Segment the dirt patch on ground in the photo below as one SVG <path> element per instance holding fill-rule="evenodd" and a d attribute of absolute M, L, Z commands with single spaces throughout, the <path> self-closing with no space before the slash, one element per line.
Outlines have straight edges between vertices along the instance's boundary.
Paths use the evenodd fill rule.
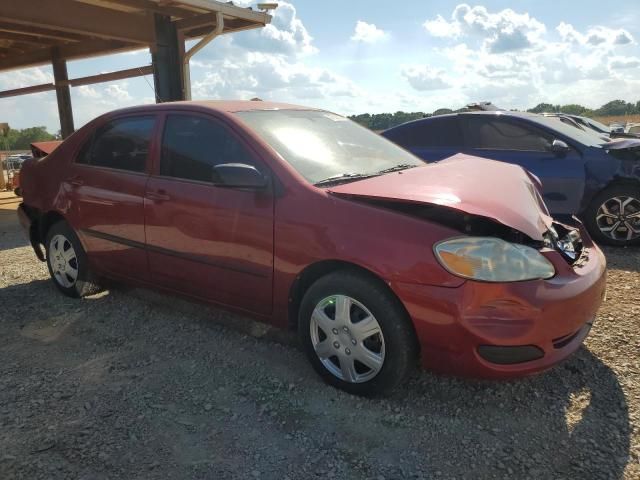
<path fill-rule="evenodd" d="M 214 309 L 146 291 L 117 288 L 83 300 L 65 299 L 49 281 L 45 265 L 37 261 L 13 219 L 0 225 L 0 479 L 207 478 L 213 479 L 406 478 L 567 478 L 640 479 L 640 251 L 629 249 L 607 250 L 610 267 L 607 300 L 584 347 L 567 362 L 542 375 L 512 382 L 469 381 L 419 372 L 391 399 L 366 400 L 345 394 L 320 383 L 298 348 L 292 335 L 255 326 L 254 322 Z"/>

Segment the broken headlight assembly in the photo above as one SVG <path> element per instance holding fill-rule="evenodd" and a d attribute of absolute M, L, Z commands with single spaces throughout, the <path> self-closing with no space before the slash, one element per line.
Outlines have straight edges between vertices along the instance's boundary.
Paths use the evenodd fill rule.
<path fill-rule="evenodd" d="M 464 278 L 488 282 L 512 282 L 539 279 L 549 279 L 555 275 L 555 269 L 550 261 L 534 248 L 492 237 L 460 237 L 443 241 L 435 245 L 434 249 L 437 259 L 446 270 L 455 275 Z"/>
<path fill-rule="evenodd" d="M 583 247 L 582 238 L 578 229 L 571 229 L 559 224 L 555 224 L 557 228 L 551 226 L 544 238 L 544 246 L 560 252 L 563 257 L 570 263 L 572 263 L 578 259 L 582 253 Z"/>

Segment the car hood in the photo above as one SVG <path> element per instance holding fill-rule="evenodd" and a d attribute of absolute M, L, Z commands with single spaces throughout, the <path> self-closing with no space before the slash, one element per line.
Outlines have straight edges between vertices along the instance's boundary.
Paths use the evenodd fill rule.
<path fill-rule="evenodd" d="M 458 154 L 443 161 L 332 187 L 327 190 L 336 196 L 356 198 L 436 205 L 458 210 L 465 213 L 489 218 L 521 232 L 534 240 L 542 240 L 544 233 L 552 226 L 552 221 L 535 185 L 535 178 L 519 166 L 462 154 Z"/>
<path fill-rule="evenodd" d="M 606 143 L 602 144 L 602 148 L 609 150 L 619 150 L 636 148 L 640 147 L 640 139 L 636 138 L 616 138 Z"/>

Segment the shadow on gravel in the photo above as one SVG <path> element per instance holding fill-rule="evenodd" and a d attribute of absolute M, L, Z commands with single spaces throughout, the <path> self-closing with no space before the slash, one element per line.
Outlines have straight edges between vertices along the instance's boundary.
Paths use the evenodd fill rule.
<path fill-rule="evenodd" d="M 613 270 L 636 271 L 640 271 L 640 246 L 623 248 L 619 247 L 603 247 L 603 251 L 605 254 L 607 261 L 607 268 Z"/>
<path fill-rule="evenodd" d="M 6 232 L 0 231 L 0 250 L 9 250 L 15 248 L 24 247 L 29 245 L 29 243 L 25 237 L 19 232 Z"/>
<path fill-rule="evenodd" d="M 12 210 L 8 210 L 0 209 L 0 250 L 6 250 L 26 246 L 29 244 L 26 237 L 23 233 L 17 219 L 16 212 Z"/>
<path fill-rule="evenodd" d="M 437 423 L 448 422 L 453 433 L 450 438 L 440 438 L 440 441 L 461 444 L 454 463 L 462 466 L 458 471 L 465 477 L 475 468 L 479 478 L 484 478 L 483 466 L 471 465 L 466 453 L 480 449 L 486 453 L 485 474 L 510 468 L 509 464 L 524 465 L 529 478 L 574 478 L 579 471 L 583 478 L 623 479 L 625 467 L 630 459 L 630 440 L 631 430 L 628 407 L 623 390 L 614 372 L 587 349 L 583 347 L 564 363 L 541 375 L 507 382 L 488 382 L 449 378 L 422 372 L 399 396 L 423 398 L 428 407 L 427 412 L 436 411 L 435 419 Z M 431 465 L 436 470 L 450 470 L 432 459 Z M 427 415 L 425 429 L 431 420 Z"/>

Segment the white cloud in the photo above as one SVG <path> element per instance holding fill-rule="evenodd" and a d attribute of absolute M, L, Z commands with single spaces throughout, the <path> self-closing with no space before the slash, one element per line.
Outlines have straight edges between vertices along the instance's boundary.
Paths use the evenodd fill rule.
<path fill-rule="evenodd" d="M 0 90 L 13 89 L 53 82 L 53 75 L 50 67 L 35 67 L 15 71 L 11 71 L 0 76 Z"/>
<path fill-rule="evenodd" d="M 460 23 L 456 22 L 449 22 L 440 15 L 437 15 L 436 20 L 428 20 L 424 22 L 423 26 L 432 36 L 446 38 L 446 37 L 455 38 L 461 34 L 461 30 Z"/>
<path fill-rule="evenodd" d="M 618 56 L 616 57 L 612 57 L 609 62 L 609 69 L 629 69 L 636 68 L 640 67 L 640 58 L 636 57 L 622 57 Z"/>
<path fill-rule="evenodd" d="M 420 91 L 432 82 L 436 87 L 443 76 L 450 87 L 443 92 L 463 94 L 465 101 L 490 100 L 505 108 L 522 108 L 546 101 L 557 103 L 575 102 L 598 106 L 623 92 L 628 92 L 626 98 L 635 101 L 637 96 L 633 89 L 640 91 L 640 79 L 637 74 L 640 58 L 636 56 L 621 56 L 619 52 L 629 53 L 629 45 L 636 45 L 635 40 L 627 30 L 610 28 L 602 25 L 594 25 L 581 32 L 563 21 L 551 32 L 543 23 L 526 12 L 509 9 L 491 11 L 482 6 L 471 7 L 464 3 L 454 8 L 449 18 L 440 15 L 426 21 L 423 26 L 431 36 L 441 38 L 446 46 L 433 48 L 429 56 L 429 64 L 442 68 L 446 65 L 446 75 L 419 75 L 415 70 L 411 76 L 404 67 L 400 73 L 409 80 L 414 89 Z M 419 82 L 424 76 L 424 85 Z"/>
<path fill-rule="evenodd" d="M 563 41 L 582 45 L 593 48 L 597 47 L 599 48 L 626 45 L 635 43 L 632 35 L 627 30 L 621 29 L 613 29 L 602 26 L 591 27 L 584 33 L 579 32 L 569 23 L 561 22 L 556 28 Z"/>
<path fill-rule="evenodd" d="M 357 42 L 373 44 L 388 37 L 388 33 L 383 30 L 379 28 L 374 24 L 372 24 L 359 20 L 358 20 L 356 24 L 354 33 L 351 37 L 351 40 Z"/>
<path fill-rule="evenodd" d="M 101 98 L 101 94 L 94 88 L 90 86 L 86 85 L 85 85 L 78 87 L 78 95 L 84 98 L 95 99 Z"/>
<path fill-rule="evenodd" d="M 248 99 L 256 96 L 265 100 L 294 101 L 341 97 L 353 97 L 360 94 L 359 88 L 352 82 L 325 69 L 309 67 L 300 62 L 292 62 L 284 56 L 259 53 L 248 53 L 233 61 L 216 62 L 202 66 L 204 75 L 192 85 L 193 98 L 233 98 Z"/>
<path fill-rule="evenodd" d="M 239 99 L 249 99 L 255 97 L 263 99 L 316 105 L 326 107 L 329 99 L 332 105 L 344 102 L 350 103 L 356 98 L 365 96 L 361 89 L 352 81 L 326 68 L 310 66 L 305 60 L 312 54 L 318 51 L 311 36 L 292 5 L 283 1 L 275 12 L 272 27 L 256 31 L 240 33 L 219 38 L 209 48 L 205 48 L 192 63 L 192 98 Z"/>
<path fill-rule="evenodd" d="M 430 68 L 425 66 L 410 66 L 402 70 L 402 76 L 406 78 L 410 85 L 415 89 L 421 91 L 445 89 L 451 85 L 444 79 L 444 71 Z"/>
<path fill-rule="evenodd" d="M 273 13 L 272 22 L 261 29 L 234 34 L 231 40 L 237 46 L 255 51 L 291 55 L 307 55 L 316 53 L 317 49 L 313 44 L 313 39 L 297 14 L 296 8 L 292 4 L 285 2 L 279 2 L 279 6 Z"/>
<path fill-rule="evenodd" d="M 518 13 L 509 8 L 491 14 L 484 6 L 477 6 L 471 7 L 467 4 L 459 4 L 453 11 L 450 21 L 445 20 L 440 14 L 433 20 L 427 20 L 423 25 L 426 30 L 435 37 L 454 38 L 465 36 L 472 36 L 482 40 L 485 48 L 495 53 L 520 50 L 532 47 L 537 43 L 546 30 L 545 25 L 526 13 Z"/>
<path fill-rule="evenodd" d="M 111 84 L 104 88 L 104 91 L 107 96 L 112 98 L 120 102 L 125 102 L 131 100 L 132 98 L 127 89 L 127 84 L 128 83 L 124 82 L 119 84 Z"/>

